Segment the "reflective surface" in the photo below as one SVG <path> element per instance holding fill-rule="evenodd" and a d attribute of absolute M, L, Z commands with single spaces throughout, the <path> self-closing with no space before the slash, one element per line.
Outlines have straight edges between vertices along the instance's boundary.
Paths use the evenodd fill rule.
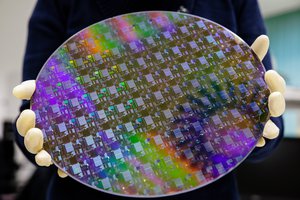
<path fill-rule="evenodd" d="M 263 79 L 264 68 L 249 46 L 225 28 L 205 19 L 189 15 L 170 12 L 141 12 L 115 17 L 88 27 L 75 35 L 61 46 L 46 62 L 37 79 L 37 88 L 31 102 L 37 117 L 37 127 L 41 128 L 45 137 L 44 148 L 51 154 L 54 163 L 75 179 L 96 189 L 120 195 L 133 196 L 159 196 L 170 195 L 195 189 L 205 185 L 226 174 L 239 164 L 251 152 L 262 133 L 263 127 L 268 118 L 267 99 L 269 93 Z"/>

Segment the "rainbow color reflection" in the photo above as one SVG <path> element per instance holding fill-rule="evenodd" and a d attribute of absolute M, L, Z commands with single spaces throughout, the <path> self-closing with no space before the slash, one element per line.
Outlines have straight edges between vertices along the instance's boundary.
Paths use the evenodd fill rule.
<path fill-rule="evenodd" d="M 172 195 L 193 190 L 206 185 L 227 174 L 246 158 L 255 146 L 258 138 L 262 136 L 263 127 L 268 118 L 267 99 L 269 92 L 263 78 L 265 71 L 262 64 L 248 45 L 230 31 L 211 21 L 187 14 L 171 12 L 139 12 L 115 17 L 95 24 L 77 33 L 58 48 L 45 64 L 37 78 L 37 89 L 31 101 L 31 105 L 36 114 L 36 126 L 42 130 L 45 136 L 44 147 L 51 155 L 55 164 L 76 180 L 95 189 L 122 196 L 149 197 Z"/>

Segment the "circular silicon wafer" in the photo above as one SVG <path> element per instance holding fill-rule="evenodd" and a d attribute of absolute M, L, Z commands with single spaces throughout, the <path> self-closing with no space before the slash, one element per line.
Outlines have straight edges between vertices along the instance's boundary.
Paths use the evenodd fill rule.
<path fill-rule="evenodd" d="M 231 171 L 247 157 L 261 136 L 264 125 L 269 118 L 267 104 L 269 92 L 263 78 L 265 71 L 263 65 L 248 45 L 229 30 L 211 21 L 199 17 L 181 13 L 155 11 L 128 14 L 111 18 L 87 27 L 70 38 L 55 51 L 45 64 L 37 77 L 36 90 L 31 101 L 31 106 L 36 114 L 36 126 L 42 130 L 44 135 L 44 148 L 52 157 L 54 164 L 76 180 L 95 189 L 118 195 L 140 197 L 154 197 L 178 194 L 202 187 L 216 180 Z"/>

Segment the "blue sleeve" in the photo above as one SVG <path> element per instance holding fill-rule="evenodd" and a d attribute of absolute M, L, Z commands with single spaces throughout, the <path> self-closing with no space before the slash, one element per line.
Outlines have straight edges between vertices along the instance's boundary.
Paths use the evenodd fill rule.
<path fill-rule="evenodd" d="M 65 12 L 60 8 L 58 1 L 54 0 L 38 0 L 28 24 L 28 33 L 27 44 L 24 58 L 23 67 L 23 81 L 26 80 L 36 79 L 39 72 L 45 62 L 48 58 L 59 46 L 65 39 L 65 33 L 66 21 L 63 14 L 61 14 Z"/>
<path fill-rule="evenodd" d="M 45 62 L 48 58 L 55 50 L 65 39 L 65 27 L 65 20 L 63 17 L 62 9 L 60 9 L 60 4 L 58 4 L 59 0 L 38 0 L 31 17 L 29 21 L 28 29 L 28 33 L 27 44 L 23 64 L 22 81 L 36 79 L 39 72 Z M 34 155 L 29 153 L 25 148 L 23 138 L 15 131 L 15 135 L 16 141 L 18 145 L 21 149 L 25 156 L 34 163 Z M 20 112 L 25 109 L 29 109 L 29 101 L 23 101 L 20 110 Z"/>
<path fill-rule="evenodd" d="M 257 37 L 263 34 L 266 34 L 266 30 L 262 16 L 260 12 L 259 6 L 257 0 L 235 0 L 234 3 L 235 8 L 238 27 L 238 31 L 237 34 L 242 38 L 250 45 L 254 42 Z M 270 154 L 278 145 L 282 139 L 284 130 L 282 117 L 271 118 L 271 120 L 279 127 L 280 131 L 279 137 L 275 139 L 271 140 L 266 140 L 266 145 L 261 148 L 255 148 L 253 152 L 250 155 L 247 160 L 255 162 L 262 160 Z M 268 52 L 263 61 L 264 67 L 265 65 L 266 70 L 272 69 L 270 53 Z"/>

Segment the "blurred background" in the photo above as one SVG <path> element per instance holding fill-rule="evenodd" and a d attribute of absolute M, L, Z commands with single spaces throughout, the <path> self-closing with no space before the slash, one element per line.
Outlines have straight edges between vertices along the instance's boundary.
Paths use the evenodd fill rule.
<path fill-rule="evenodd" d="M 254 164 L 244 163 L 238 168 L 238 179 L 242 200 L 291 200 L 300 199 L 300 104 L 300 0 L 259 0 L 262 13 L 264 17 L 270 39 L 271 44 L 270 48 L 272 56 L 273 66 L 285 79 L 287 83 L 287 91 L 285 95 L 287 103 L 287 109 L 284 116 L 285 122 L 285 138 L 277 150 L 268 158 L 262 162 Z M 13 97 L 11 93 L 13 87 L 21 82 L 21 74 L 22 60 L 25 48 L 28 19 L 37 0 L 15 1 L 17 0 L 0 0 L 0 25 L 1 29 L 0 46 L 0 64 L 1 68 L 0 81 L 0 163 L 7 163 L 1 166 L 0 171 L 0 199 L 15 199 L 17 193 L 26 193 L 26 185 L 33 175 L 35 168 L 23 155 L 13 142 L 11 124 L 15 119 L 18 114 L 18 110 L 20 102 Z"/>

